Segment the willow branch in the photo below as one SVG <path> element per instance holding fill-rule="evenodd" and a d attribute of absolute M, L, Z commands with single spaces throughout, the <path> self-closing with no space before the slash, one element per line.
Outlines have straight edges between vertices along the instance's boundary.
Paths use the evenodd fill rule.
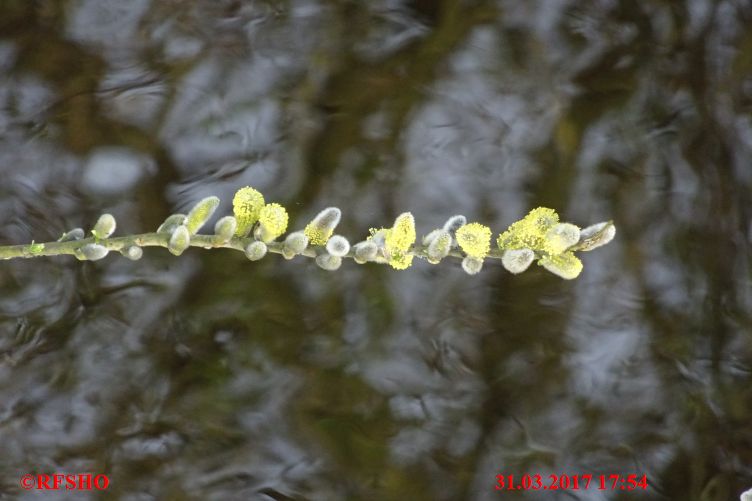
<path fill-rule="evenodd" d="M 214 225 L 214 235 L 197 233 L 211 219 L 220 202 L 219 197 L 209 196 L 197 202 L 187 215 L 171 214 L 155 232 L 113 237 L 117 224 L 112 214 L 101 214 L 88 237 L 80 227 L 62 235 L 59 241 L 21 245 L 0 246 L 0 260 L 47 256 L 72 255 L 80 260 L 100 260 L 115 250 L 131 260 L 141 259 L 144 247 L 162 247 L 178 257 L 189 247 L 209 249 L 225 248 L 243 252 L 250 261 L 260 260 L 269 252 L 291 259 L 298 255 L 315 259 L 317 266 L 332 272 L 340 267 L 344 257 L 361 264 L 372 262 L 387 264 L 398 270 L 407 269 L 416 257 L 435 264 L 448 257 L 461 259 L 463 270 L 472 276 L 480 272 L 486 259 L 500 260 L 505 269 L 516 274 L 525 271 L 533 261 L 564 279 L 576 279 L 584 265 L 575 255 L 574 251 L 589 251 L 606 244 L 614 238 L 615 228 L 612 221 L 593 224 L 583 229 L 570 223 L 560 223 L 558 214 L 552 209 L 541 207 L 532 210 L 522 219 L 514 223 L 496 239 L 496 247 L 491 248 L 492 232 L 489 227 L 476 222 L 468 223 L 464 216 L 456 215 L 449 218 L 442 228 L 434 229 L 417 242 L 414 216 L 408 212 L 401 213 L 390 228 L 371 229 L 368 239 L 351 246 L 347 238 L 333 233 L 341 218 L 341 209 L 334 207 L 323 209 L 303 230 L 295 231 L 280 240 L 287 230 L 289 217 L 285 208 L 277 203 L 266 203 L 262 194 L 249 185 L 237 191 L 233 200 L 233 215 L 220 218 Z"/>
<path fill-rule="evenodd" d="M 131 246 L 146 247 L 163 247 L 167 250 L 171 234 L 153 232 L 147 233 L 100 239 L 92 237 L 72 241 L 36 243 L 20 245 L 0 246 L 0 259 L 5 260 L 17 258 L 31 258 L 49 256 L 70 255 L 75 256 L 78 250 L 87 245 L 95 243 L 101 245 L 110 251 L 120 251 Z M 210 249 L 224 248 L 244 252 L 246 247 L 256 239 L 249 237 L 233 237 L 227 243 L 218 244 L 214 235 L 196 234 L 191 237 L 189 246 Z M 416 257 L 423 259 L 428 259 L 428 245 L 412 245 L 408 252 Z M 311 258 L 326 252 L 323 246 L 307 247 L 300 255 Z M 266 245 L 270 253 L 283 254 L 284 243 L 280 242 L 271 242 Z M 504 250 L 492 249 L 485 258 L 502 260 Z M 613 224 L 610 220 L 594 237 L 597 238 L 606 233 Z M 465 255 L 458 250 L 452 249 L 447 256 L 462 259 Z M 343 258 L 354 259 L 354 253 L 351 249 Z M 579 244 L 572 247 L 571 250 L 579 250 L 583 246 Z M 375 262 L 387 262 L 382 259 Z M 536 253 L 536 257 L 540 257 L 540 253 Z"/>

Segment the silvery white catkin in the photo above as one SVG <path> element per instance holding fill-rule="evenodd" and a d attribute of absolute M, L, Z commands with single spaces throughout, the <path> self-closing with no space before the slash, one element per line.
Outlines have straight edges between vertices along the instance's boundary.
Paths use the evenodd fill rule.
<path fill-rule="evenodd" d="M 462 267 L 465 272 L 470 275 L 474 275 L 480 272 L 483 266 L 483 260 L 475 257 L 466 256 L 462 261 Z"/>
<path fill-rule="evenodd" d="M 123 256 L 131 260 L 135 261 L 141 259 L 143 255 L 143 249 L 136 245 L 132 245 L 122 248 L 120 252 Z"/>
<path fill-rule="evenodd" d="M 321 268 L 328 271 L 334 271 L 340 268 L 342 262 L 342 258 L 338 256 L 334 256 L 329 254 L 320 254 L 315 259 L 316 264 Z"/>
<path fill-rule="evenodd" d="M 750 488 L 750 489 L 744 492 L 740 495 L 740 501 L 752 501 L 752 488 Z"/>
<path fill-rule="evenodd" d="M 256 261 L 262 259 L 266 255 L 267 251 L 267 246 L 264 242 L 258 241 L 253 241 L 245 247 L 245 254 L 248 259 L 252 261 Z"/>
<path fill-rule="evenodd" d="M 443 229 L 450 233 L 452 235 L 461 227 L 467 224 L 467 220 L 465 216 L 461 215 L 456 215 L 449 218 L 444 224 Z"/>
<path fill-rule="evenodd" d="M 614 225 L 609 222 L 602 222 L 588 226 L 580 231 L 580 239 L 576 250 L 589 251 L 607 244 L 614 239 L 616 230 Z"/>
<path fill-rule="evenodd" d="M 96 238 L 101 239 L 107 238 L 115 232 L 116 226 L 116 220 L 111 214 L 105 213 L 100 216 L 95 224 L 92 232 Z"/>
<path fill-rule="evenodd" d="M 427 253 L 428 261 L 435 265 L 448 255 L 452 245 L 452 238 L 448 231 L 443 229 L 440 229 L 436 235 L 428 245 Z"/>
<path fill-rule="evenodd" d="M 172 214 L 166 218 L 164 222 L 161 224 L 157 230 L 157 233 L 166 233 L 171 234 L 175 228 L 181 225 L 185 222 L 186 216 L 185 214 Z"/>
<path fill-rule="evenodd" d="M 333 256 L 342 257 L 346 256 L 350 249 L 350 245 L 348 240 L 344 236 L 338 235 L 334 235 L 327 241 L 326 248 L 327 252 Z"/>
<path fill-rule="evenodd" d="M 367 262 L 372 261 L 376 258 L 378 250 L 377 246 L 374 242 L 370 241 L 363 241 L 358 243 L 353 247 L 354 253 L 354 258 L 355 262 L 359 264 L 363 264 Z"/>
<path fill-rule="evenodd" d="M 80 240 L 85 237 L 85 231 L 81 228 L 75 228 L 70 231 L 63 234 L 63 236 L 58 240 L 61 242 Z"/>
<path fill-rule="evenodd" d="M 377 249 L 383 249 L 385 245 L 385 241 L 386 233 L 384 230 L 379 230 L 371 236 L 369 241 L 373 243 L 377 246 Z"/>
<path fill-rule="evenodd" d="M 213 240 L 216 245 L 223 245 L 231 240 L 237 228 L 237 219 L 233 216 L 224 216 L 217 221 L 215 225 L 214 232 L 215 234 Z"/>
<path fill-rule="evenodd" d="M 168 250 L 174 255 L 179 256 L 190 246 L 190 233 L 188 229 L 185 225 L 180 225 L 174 229 L 168 243 Z"/>
<path fill-rule="evenodd" d="M 79 250 L 84 259 L 94 261 L 99 260 L 107 256 L 108 252 L 109 252 L 107 248 L 99 244 L 93 243 L 82 246 Z"/>
<path fill-rule="evenodd" d="M 521 249 L 517 250 L 506 250 L 502 255 L 502 264 L 510 273 L 517 274 L 524 272 L 532 263 L 535 257 L 534 252 L 530 249 Z"/>
<path fill-rule="evenodd" d="M 305 251 L 307 247 L 309 242 L 308 238 L 303 231 L 296 231 L 288 234 L 286 238 L 285 238 L 283 250 L 287 250 L 294 255 L 300 254 Z"/>
<path fill-rule="evenodd" d="M 328 207 L 319 212 L 310 223 L 312 227 L 313 227 L 324 232 L 330 232 L 334 230 L 341 220 L 341 210 L 336 207 Z"/>
<path fill-rule="evenodd" d="M 435 229 L 433 230 L 423 237 L 422 242 L 423 245 L 426 246 L 430 245 L 431 241 L 432 243 L 436 237 L 443 231 L 445 230 L 442 229 Z"/>

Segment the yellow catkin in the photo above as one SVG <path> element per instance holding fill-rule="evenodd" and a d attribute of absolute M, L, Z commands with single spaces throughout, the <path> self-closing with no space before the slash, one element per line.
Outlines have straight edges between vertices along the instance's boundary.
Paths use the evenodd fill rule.
<path fill-rule="evenodd" d="M 481 260 L 487 256 L 490 250 L 491 229 L 488 227 L 477 222 L 464 225 L 456 231 L 456 239 L 458 244 L 467 255 Z"/>
<path fill-rule="evenodd" d="M 330 207 L 321 211 L 304 229 L 304 235 L 308 237 L 310 245 L 325 245 L 333 233 L 341 218 L 341 210 L 335 207 Z"/>
<path fill-rule="evenodd" d="M 250 186 L 246 186 L 238 190 L 233 199 L 233 212 L 237 221 L 237 226 L 235 231 L 235 235 L 243 237 L 248 235 L 253 225 L 258 221 L 261 209 L 265 206 L 265 201 L 263 195 L 258 191 Z"/>
<path fill-rule="evenodd" d="M 553 226 L 559 222 L 559 216 L 553 209 L 541 207 L 532 210 L 522 219 L 514 223 L 503 233 L 497 238 L 497 244 L 501 250 L 515 250 L 528 248 L 535 251 L 546 252 L 550 251 L 548 241 L 547 243 L 546 234 Z"/>
<path fill-rule="evenodd" d="M 558 254 L 562 253 L 579 242 L 580 236 L 580 228 L 574 224 L 568 223 L 558 223 L 546 232 L 546 239 L 549 250 L 553 254 Z"/>
<path fill-rule="evenodd" d="M 551 272 L 562 278 L 569 280 L 576 278 L 581 272 L 583 268 L 582 262 L 571 251 L 555 255 L 549 255 L 545 256 L 539 260 L 539 264 Z"/>
<path fill-rule="evenodd" d="M 278 203 L 272 203 L 264 206 L 259 213 L 260 240 L 268 243 L 281 235 L 286 231 L 288 224 L 288 215 L 286 209 Z"/>
<path fill-rule="evenodd" d="M 388 262 L 393 268 L 401 270 L 409 267 L 412 263 L 413 255 L 407 252 L 416 239 L 415 223 L 413 215 L 408 212 L 399 215 L 395 220 L 393 227 L 385 230 L 384 242 L 385 252 L 388 257 Z"/>

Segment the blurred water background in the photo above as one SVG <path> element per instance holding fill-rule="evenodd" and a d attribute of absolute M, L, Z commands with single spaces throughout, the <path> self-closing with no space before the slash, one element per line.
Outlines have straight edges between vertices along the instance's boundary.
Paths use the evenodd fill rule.
<path fill-rule="evenodd" d="M 203 196 L 219 195 L 225 215 L 235 190 L 249 183 L 288 208 L 294 230 L 329 204 L 343 208 L 340 232 L 356 240 L 409 209 L 424 234 L 457 212 L 501 230 L 539 204 L 556 208 L 566 221 L 584 225 L 613 218 L 618 229 L 616 241 L 582 257 L 586 267 L 578 280 L 565 282 L 537 267 L 517 277 L 490 263 L 478 277 L 465 276 L 456 260 L 433 267 L 421 261 L 405 272 L 349 262 L 333 274 L 300 257 L 288 262 L 276 255 L 252 264 L 239 252 L 192 249 L 177 259 L 163 249 L 149 249 L 138 263 L 114 255 L 93 264 L 64 257 L 0 262 L 0 499 L 392 500 L 619 499 L 733 500 L 752 483 L 752 13 L 747 0 L 560 1 L 472 0 L 128 0 L 3 0 L 0 4 L 0 245 L 56 240 L 64 230 L 92 224 L 103 211 L 117 216 L 120 234 L 153 231 L 169 213 L 183 211 Z M 647 474 L 648 491 L 496 492 L 498 474 Z M 107 492 L 23 492 L 18 483 L 22 473 L 89 472 L 108 474 Z"/>

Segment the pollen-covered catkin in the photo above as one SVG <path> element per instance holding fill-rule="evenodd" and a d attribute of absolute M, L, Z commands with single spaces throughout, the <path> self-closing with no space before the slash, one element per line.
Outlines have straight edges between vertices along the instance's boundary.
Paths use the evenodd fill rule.
<path fill-rule="evenodd" d="M 305 227 L 304 232 L 312 245 L 324 246 L 333 233 L 339 223 L 341 218 L 341 212 L 339 208 L 335 207 L 328 207 L 319 212 L 313 220 Z"/>
<path fill-rule="evenodd" d="M 471 223 L 462 226 L 456 230 L 455 237 L 459 246 L 467 256 L 482 259 L 489 254 L 490 248 L 491 231 L 490 228 L 479 223 Z"/>
<path fill-rule="evenodd" d="M 260 212 L 265 204 L 264 196 L 258 191 L 250 186 L 246 186 L 238 190 L 235 194 L 233 200 L 233 212 L 237 221 L 236 236 L 243 237 L 247 236 L 250 232 L 254 224 L 258 221 Z"/>
<path fill-rule="evenodd" d="M 545 237 L 548 245 L 549 252 L 553 254 L 559 254 L 578 243 L 580 239 L 580 228 L 573 224 L 569 223 L 560 223 L 556 224 L 548 230 Z"/>
<path fill-rule="evenodd" d="M 582 262 L 575 256 L 573 252 L 566 252 L 562 254 L 545 256 L 539 260 L 539 264 L 549 271 L 564 279 L 569 280 L 576 278 L 581 272 L 583 268 Z"/>

